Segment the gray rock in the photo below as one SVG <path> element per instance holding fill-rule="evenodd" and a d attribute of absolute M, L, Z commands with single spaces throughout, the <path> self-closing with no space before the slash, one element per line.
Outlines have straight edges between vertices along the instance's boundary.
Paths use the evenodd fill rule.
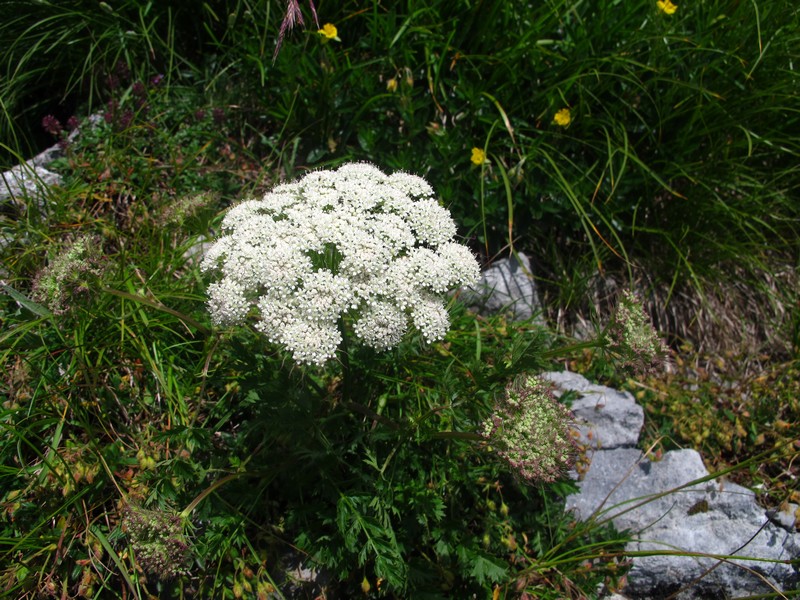
<path fill-rule="evenodd" d="M 635 401 L 632 395 L 626 392 L 621 392 L 605 386 L 593 384 L 578 374 L 566 371 L 546 373 L 542 377 L 556 384 L 558 394 L 568 391 L 579 392 L 580 397 L 571 404 L 571 408 L 578 420 L 582 444 L 592 449 L 609 449 L 635 446 L 644 423 L 644 411 Z"/>
<path fill-rule="evenodd" d="M 45 205 L 45 201 L 49 188 L 54 185 L 60 185 L 63 181 L 61 176 L 47 168 L 55 160 L 64 156 L 64 151 L 59 144 L 55 144 L 28 160 L 0 174 L 0 204 L 9 201 L 19 201 L 34 200 L 41 210 Z M 94 128 L 102 119 L 102 115 L 95 114 L 89 116 L 84 126 Z M 68 135 L 67 142 L 73 142 L 80 133 L 80 129 L 75 129 Z"/>
<path fill-rule="evenodd" d="M 463 303 L 484 315 L 504 313 L 517 322 L 535 318 L 537 322 L 543 323 L 541 304 L 533 277 L 528 257 L 521 253 L 516 253 L 514 256 L 496 261 L 482 273 L 480 281 L 476 285 L 461 289 L 460 298 Z"/>
<path fill-rule="evenodd" d="M 782 527 L 788 531 L 794 533 L 798 527 L 798 517 L 800 514 L 800 505 L 793 503 L 786 503 L 776 509 L 771 509 L 766 512 L 767 517 L 774 523 Z"/>
<path fill-rule="evenodd" d="M 46 149 L 28 161 L 27 162 L 32 165 L 38 167 L 47 167 L 56 160 L 65 156 L 64 150 L 60 145 L 56 144 Z M 71 141 L 76 137 L 77 129 L 69 136 L 68 140 Z"/>
<path fill-rule="evenodd" d="M 668 451 L 658 462 L 650 460 L 638 449 L 626 445 L 610 448 L 601 444 L 589 453 L 591 462 L 583 480 L 578 483 L 579 492 L 567 498 L 566 507 L 582 520 L 593 518 L 600 522 L 612 522 L 617 530 L 626 530 L 634 537 L 625 549 L 634 556 L 623 594 L 631 599 L 662 598 L 675 594 L 677 599 L 728 598 L 796 589 L 800 582 L 798 571 L 788 562 L 800 558 L 800 535 L 795 530 L 772 522 L 751 491 L 733 483 L 711 477 L 698 453 L 690 449 Z M 562 390 L 573 389 L 586 398 L 599 393 L 602 398 L 609 393 L 573 373 L 549 374 L 545 375 Z M 581 412 L 582 416 L 602 435 L 608 424 L 603 422 L 607 415 L 603 410 Z M 769 517 L 778 520 L 773 510 Z"/>
<path fill-rule="evenodd" d="M 34 163 L 32 160 L 17 166 L 0 174 L 0 203 L 10 200 L 18 201 L 32 199 L 42 206 L 46 197 L 49 187 L 62 183 L 61 176 L 45 168 Z"/>
<path fill-rule="evenodd" d="M 0 206 L 4 213 L 0 218 L 0 225 L 5 220 L 18 218 L 25 213 L 31 205 L 35 206 L 40 212 L 44 212 L 46 205 L 46 199 L 51 186 L 62 184 L 61 176 L 45 168 L 63 152 L 57 145 L 48 149 L 31 159 L 4 172 L 0 173 Z M 13 239 L 8 235 L 0 234 L 0 250 L 13 243 Z M 4 268 L 0 267 L 0 276 L 7 277 L 8 273 Z"/>
<path fill-rule="evenodd" d="M 641 530 L 667 517 L 675 510 L 684 514 L 698 502 L 706 498 L 706 487 L 702 484 L 681 489 L 672 493 L 667 493 L 688 483 L 709 476 L 700 456 L 695 450 L 678 450 L 665 453 L 661 461 L 654 462 L 645 458 L 640 450 L 633 448 L 622 448 L 597 452 L 592 455 L 590 468 L 579 485 L 581 492 L 567 498 L 567 510 L 574 510 L 581 520 L 585 520 L 600 510 L 604 519 L 611 519 L 617 529 Z"/>
<path fill-rule="evenodd" d="M 684 523 L 666 522 L 639 535 L 639 540 L 629 543 L 625 549 L 629 552 L 651 552 L 676 551 L 675 555 L 638 556 L 628 576 L 628 585 L 624 592 L 634 598 L 663 597 L 665 592 L 687 587 L 677 598 L 739 597 L 781 591 L 796 590 L 799 581 L 797 572 L 786 562 L 798 556 L 800 549 L 791 534 L 765 521 L 762 513 L 760 521 L 745 516 L 731 517 L 715 509 L 709 500 L 709 511 L 684 517 Z M 734 560 L 727 556 L 738 556 Z"/>
<path fill-rule="evenodd" d="M 196 266 L 200 264 L 208 251 L 213 246 L 213 241 L 209 241 L 206 236 L 202 235 L 197 238 L 196 240 L 183 254 L 184 259 L 191 265 Z"/>
<path fill-rule="evenodd" d="M 683 554 L 638 556 L 628 577 L 629 583 L 625 593 L 637 597 L 648 597 L 668 589 L 676 590 L 694 580 L 699 580 L 682 593 L 678 598 L 721 597 L 734 597 L 794 589 L 800 580 L 796 571 L 786 562 L 800 556 L 800 539 L 769 521 L 750 490 L 729 482 L 714 480 L 660 498 L 651 505 L 646 504 L 637 509 L 641 513 L 624 515 L 629 525 L 638 520 L 637 537 L 625 547 L 628 552 L 649 552 L 676 551 Z M 661 470 L 668 476 L 662 482 L 667 485 L 680 481 L 681 458 L 689 458 L 690 462 L 702 464 L 700 457 L 692 450 L 683 450 L 684 457 L 674 457 L 677 452 L 668 452 L 664 458 L 673 460 Z M 644 487 L 649 484 L 648 478 L 643 478 Z M 727 560 L 728 555 L 741 558 Z"/>

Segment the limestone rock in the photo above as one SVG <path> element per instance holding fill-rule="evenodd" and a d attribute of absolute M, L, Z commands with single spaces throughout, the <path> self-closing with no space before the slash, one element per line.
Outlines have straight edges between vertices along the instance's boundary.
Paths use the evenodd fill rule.
<path fill-rule="evenodd" d="M 787 503 L 775 509 L 771 509 L 767 511 L 767 517 L 774 523 L 782 527 L 793 534 L 800 525 L 800 505 L 793 503 Z"/>
<path fill-rule="evenodd" d="M 698 452 L 690 449 L 668 451 L 657 461 L 650 460 L 628 442 L 614 448 L 599 443 L 590 454 L 591 463 L 583 479 L 578 482 L 579 492 L 566 498 L 566 507 L 582 520 L 594 518 L 601 522 L 611 521 L 617 530 L 627 530 L 632 537 L 625 549 L 634 555 L 624 594 L 629 599 L 664 598 L 673 594 L 680 600 L 737 597 L 798 589 L 800 577 L 791 563 L 800 557 L 800 534 L 780 521 L 775 511 L 768 513 L 757 503 L 753 492 L 741 486 L 710 476 Z M 563 391 L 570 389 L 595 402 L 613 395 L 601 386 L 595 386 L 580 376 L 570 373 L 544 374 Z M 614 429 L 605 421 L 609 413 L 604 409 L 582 410 L 581 415 L 602 440 L 605 431 Z M 637 436 L 642 422 L 633 422 Z"/>
<path fill-rule="evenodd" d="M 632 395 L 626 392 L 621 392 L 605 386 L 593 384 L 578 374 L 566 371 L 546 373 L 542 376 L 556 385 L 560 393 L 567 391 L 576 391 L 581 396 L 570 405 L 578 421 L 582 444 L 591 449 L 609 449 L 635 446 L 644 423 L 644 411 L 635 401 Z"/>
<path fill-rule="evenodd" d="M 0 174 L 0 206 L 10 200 L 21 204 L 25 201 L 34 200 L 39 207 L 41 211 L 44 207 L 49 187 L 62 184 L 62 177 L 48 168 L 55 160 L 64 156 L 64 150 L 58 143 L 41 152 L 32 158 Z M 85 127 L 94 128 L 102 119 L 102 114 L 94 114 L 88 117 Z M 68 136 L 67 142 L 72 143 L 80 133 L 80 129 L 75 128 Z"/>
<path fill-rule="evenodd" d="M 522 321 L 534 318 L 539 322 L 543 322 L 541 315 L 542 309 L 536 286 L 532 276 L 530 261 L 523 253 L 516 253 L 514 256 L 496 261 L 482 273 L 480 281 L 476 285 L 461 289 L 460 300 L 481 314 L 487 315 L 503 312 L 516 321 Z"/>
<path fill-rule="evenodd" d="M 60 175 L 52 172 L 42 166 L 36 165 L 29 161 L 0 174 L 0 203 L 10 200 L 34 199 L 41 204 L 50 186 L 60 184 L 62 180 Z"/>

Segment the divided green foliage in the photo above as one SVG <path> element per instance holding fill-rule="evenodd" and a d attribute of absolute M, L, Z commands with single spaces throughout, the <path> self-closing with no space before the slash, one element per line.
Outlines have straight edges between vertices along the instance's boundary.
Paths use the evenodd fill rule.
<path fill-rule="evenodd" d="M 560 544 L 581 547 L 584 534 L 572 535 L 554 496 L 572 487 L 534 490 L 507 475 L 471 432 L 495 392 L 519 369 L 541 366 L 536 357 L 543 341 L 538 332 L 505 328 L 502 322 L 485 322 L 465 313 L 458 316 L 453 333 L 444 343 L 426 350 L 413 338 L 394 355 L 351 357 L 355 392 L 347 399 L 340 374 L 293 373 L 280 367 L 284 357 L 267 349 L 259 337 L 244 331 L 222 342 L 191 322 L 200 300 L 153 283 L 142 289 L 118 294 L 119 283 L 108 277 L 109 291 L 93 292 L 92 320 L 35 318 L 7 296 L 3 316 L 10 330 L 3 343 L 4 363 L 13 367 L 4 383 L 4 464 L 15 466 L 4 472 L 3 564 L 15 564 L 1 573 L 5 587 L 21 598 L 68 588 L 83 596 L 157 593 L 161 597 L 193 592 L 203 596 L 236 597 L 237 589 L 275 589 L 272 580 L 294 549 L 333 572 L 341 589 L 354 589 L 364 577 L 383 593 L 400 595 L 435 590 L 445 597 L 507 584 L 515 575 L 551 569 L 539 556 Z M 185 507 L 189 561 L 170 564 L 143 559 L 142 548 L 156 539 L 132 539 L 145 525 L 124 525 L 127 512 L 174 520 Z M 588 589 L 605 577 L 602 567 L 567 577 Z M 144 298 L 185 310 L 186 317 L 161 310 Z M 474 325 L 481 331 L 481 350 L 475 350 Z M 23 352 L 25 344 L 41 344 L 41 352 Z"/>
<path fill-rule="evenodd" d="M 508 475 L 498 461 L 483 452 L 474 427 L 513 373 L 545 366 L 538 359 L 544 340 L 538 332 L 506 328 L 502 322 L 476 321 L 469 313 L 460 313 L 446 341 L 426 350 L 413 338 L 396 351 L 375 357 L 368 351 L 351 353 L 348 370 L 320 378 L 312 373 L 281 375 L 275 363 L 283 357 L 264 355 L 258 335 L 236 336 L 231 343 L 230 366 L 243 374 L 238 393 L 254 416 L 240 426 L 233 448 L 256 449 L 249 459 L 256 489 L 231 491 L 233 497 L 248 495 L 240 504 L 249 507 L 257 497 L 259 518 L 279 525 L 272 543 L 280 549 L 282 542 L 292 541 L 306 557 L 328 568 L 342 589 L 355 591 L 365 578 L 374 589 L 400 597 L 434 594 L 434 598 L 470 594 L 528 575 L 528 569 L 549 573 L 552 563 L 581 564 L 586 557 L 580 553 L 587 531 L 571 532 L 568 518 L 560 514 L 558 497 L 573 486 L 535 489 Z M 573 585 L 584 587 L 609 575 L 604 565 L 573 577 Z M 478 326 L 483 344 L 476 354 L 473 324 Z M 609 548 L 621 543 L 612 536 Z"/>

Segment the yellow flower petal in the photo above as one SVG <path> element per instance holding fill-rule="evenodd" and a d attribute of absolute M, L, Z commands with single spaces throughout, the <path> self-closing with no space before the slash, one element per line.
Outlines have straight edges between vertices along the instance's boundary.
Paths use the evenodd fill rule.
<path fill-rule="evenodd" d="M 675 13 L 678 7 L 669 0 L 658 0 L 656 4 L 659 10 L 667 15 L 671 15 Z"/>
<path fill-rule="evenodd" d="M 472 148 L 471 161 L 472 163 L 479 166 L 483 164 L 486 160 L 486 154 L 482 149 L 475 147 Z"/>
<path fill-rule="evenodd" d="M 322 28 L 318 30 L 318 34 L 322 35 L 328 40 L 334 39 L 338 39 L 338 31 L 335 25 L 330 23 L 326 23 Z"/>
<path fill-rule="evenodd" d="M 571 113 L 569 108 L 561 108 L 555 115 L 553 121 L 556 124 L 562 127 L 567 127 L 571 122 Z"/>

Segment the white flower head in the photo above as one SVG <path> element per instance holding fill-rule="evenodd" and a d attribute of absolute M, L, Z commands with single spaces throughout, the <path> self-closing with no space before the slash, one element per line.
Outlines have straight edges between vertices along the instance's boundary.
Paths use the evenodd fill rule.
<path fill-rule="evenodd" d="M 208 306 L 213 322 L 219 325 L 233 324 L 242 321 L 248 313 L 249 303 L 245 295 L 245 287 L 233 278 L 223 278 L 218 282 L 210 284 L 208 290 Z"/>
<path fill-rule="evenodd" d="M 449 317 L 447 311 L 442 303 L 437 297 L 427 294 L 419 297 L 418 303 L 412 309 L 412 316 L 415 326 L 422 334 L 426 341 L 431 342 L 443 338 L 449 327 Z"/>
<path fill-rule="evenodd" d="M 356 335 L 363 343 L 378 350 L 387 350 L 393 348 L 399 343 L 408 327 L 408 318 L 405 313 L 392 303 L 385 301 L 377 301 L 365 307 L 359 319 L 354 322 L 353 328 Z"/>
<path fill-rule="evenodd" d="M 258 315 L 256 326 L 271 342 L 283 345 L 300 364 L 323 364 L 334 356 L 348 325 L 361 343 L 383 352 L 397 346 L 412 322 L 428 343 L 443 338 L 450 324 L 443 297 L 448 290 L 476 282 L 480 272 L 472 252 L 455 241 L 456 227 L 448 211 L 437 202 L 426 180 L 404 172 L 388 176 L 369 163 L 351 163 L 332 171 L 314 171 L 297 181 L 279 186 L 259 200 L 247 200 L 230 209 L 222 223 L 223 234 L 208 251 L 201 268 L 219 274 L 219 280 L 209 286 L 209 309 L 216 325 L 236 324 L 253 315 Z"/>
<path fill-rule="evenodd" d="M 423 178 L 404 172 L 397 172 L 389 176 L 389 182 L 394 188 L 403 193 L 414 198 L 432 197 L 435 193 L 428 183 Z"/>
<path fill-rule="evenodd" d="M 437 247 L 453 238 L 456 232 L 456 227 L 447 209 L 441 206 L 434 199 L 422 199 L 413 203 L 409 208 L 407 218 L 419 241 L 433 247 Z"/>

